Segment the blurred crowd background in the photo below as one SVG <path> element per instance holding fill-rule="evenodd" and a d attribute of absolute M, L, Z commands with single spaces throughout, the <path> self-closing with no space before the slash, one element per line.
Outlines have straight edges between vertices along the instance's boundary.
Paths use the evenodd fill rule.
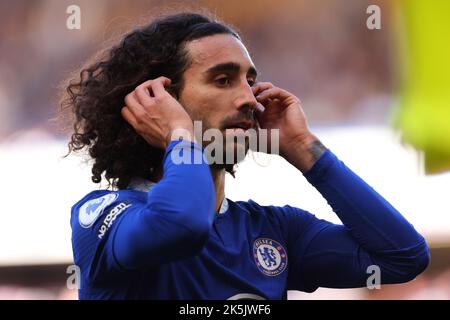
<path fill-rule="evenodd" d="M 405 31 L 402 27 L 402 9 L 393 1 L 371 0 L 284 0 L 220 1 L 98 0 L 94 1 L 82 0 L 0 0 L 0 179 L 4 180 L 0 192 L 3 204 L 10 203 L 0 213 L 0 299 L 72 299 L 77 297 L 77 292 L 66 287 L 66 269 L 71 263 L 69 215 L 72 203 L 97 186 L 91 183 L 87 164 L 71 157 L 63 160 L 68 134 L 57 124 L 58 104 L 62 81 L 100 49 L 116 42 L 123 34 L 162 12 L 203 8 L 213 13 L 239 30 L 261 75 L 260 80 L 270 81 L 300 97 L 309 122 L 351 164 L 379 188 L 380 193 L 401 207 L 420 209 L 419 214 L 410 216 L 417 229 L 426 235 L 432 250 L 432 264 L 426 272 L 411 283 L 397 286 L 383 286 L 381 290 L 319 290 L 311 295 L 291 291 L 290 299 L 422 299 L 450 299 L 450 207 L 443 205 L 450 189 L 448 172 L 427 176 L 424 171 L 424 154 L 405 143 L 393 125 L 393 118 L 401 106 L 398 101 L 402 86 L 400 69 Z M 70 30 L 66 27 L 67 7 L 74 4 L 81 8 L 81 30 Z M 366 8 L 373 3 L 381 8 L 381 30 L 368 30 Z M 397 180 L 416 182 L 417 189 L 412 190 Z M 229 192 L 237 198 L 246 198 L 246 193 Z M 366 158 L 358 158 L 358 152 L 366 154 Z M 365 152 L 372 146 L 375 150 Z"/>
<path fill-rule="evenodd" d="M 368 1 L 349 1 L 344 3 L 327 0 L 318 2 L 312 1 L 233 1 L 193 1 L 193 7 L 204 7 L 238 28 L 242 33 L 256 64 L 262 71 L 262 78 L 270 80 L 300 95 L 311 123 L 362 122 L 380 123 L 385 120 L 389 103 L 385 103 L 393 91 L 392 37 L 388 6 L 383 2 L 379 3 L 383 11 L 383 28 L 375 32 L 366 28 Z M 26 130 L 38 126 L 54 134 L 59 134 L 48 122 L 49 118 L 54 117 L 57 106 L 57 86 L 64 78 L 98 50 L 111 38 L 115 38 L 161 10 L 181 7 L 180 2 L 139 0 L 128 2 L 112 0 L 91 1 L 21 0 L 21 1 L 0 1 L 1 23 L 1 58 L 0 95 L 2 99 L 0 136 L 2 140 L 21 130 Z M 77 4 L 81 7 L 82 30 L 67 30 L 66 25 L 66 8 L 71 4 Z M 183 0 L 182 7 L 191 2 Z"/>

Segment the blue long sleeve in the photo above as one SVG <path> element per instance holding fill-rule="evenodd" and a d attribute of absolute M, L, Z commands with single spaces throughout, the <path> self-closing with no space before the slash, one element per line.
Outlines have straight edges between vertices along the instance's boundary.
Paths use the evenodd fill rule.
<path fill-rule="evenodd" d="M 118 264 L 127 269 L 137 269 L 148 266 L 154 266 L 197 254 L 202 248 L 207 240 L 214 216 L 215 197 L 214 186 L 208 164 L 204 160 L 201 146 L 190 142 L 172 141 L 168 147 L 164 159 L 164 175 L 160 182 L 148 193 L 146 205 L 131 208 L 122 218 L 116 227 L 113 242 L 113 252 Z M 193 163 L 189 164 L 184 163 L 178 164 L 174 162 L 171 155 L 175 151 L 182 156 L 186 151 Z M 201 159 L 201 163 L 194 163 L 195 159 Z"/>
<path fill-rule="evenodd" d="M 402 215 L 371 187 L 352 171 L 328 149 L 307 173 L 303 176 L 322 194 L 344 225 L 338 225 L 313 217 L 306 235 L 294 246 L 298 255 L 293 263 L 292 280 L 291 286 L 301 286 L 300 290 L 313 291 L 318 287 L 345 288 L 366 286 L 368 275 L 367 266 L 374 265 L 379 266 L 381 273 L 381 283 L 399 283 L 411 280 L 425 269 L 429 262 L 429 249 L 424 239 Z"/>
<path fill-rule="evenodd" d="M 243 293 L 274 299 L 286 298 L 286 290 L 313 291 L 319 287 L 345 288 L 364 287 L 372 273 L 367 267 L 374 265 L 379 267 L 381 283 L 399 283 L 411 280 L 424 270 L 429 262 L 429 250 L 424 239 L 402 215 L 328 150 L 304 176 L 325 198 L 342 221 L 341 225 L 322 220 L 299 208 L 290 207 L 262 206 L 253 201 L 228 201 L 228 209 L 220 215 L 215 216 L 215 191 L 209 166 L 204 160 L 199 164 L 177 164 L 174 156 L 180 153 L 203 160 L 202 148 L 197 144 L 172 142 L 168 147 L 164 160 L 164 177 L 149 191 L 135 187 L 118 191 L 100 190 L 91 192 L 74 205 L 71 218 L 74 261 L 81 271 L 80 297 L 84 299 L 165 299 L 169 298 L 226 299 Z"/>

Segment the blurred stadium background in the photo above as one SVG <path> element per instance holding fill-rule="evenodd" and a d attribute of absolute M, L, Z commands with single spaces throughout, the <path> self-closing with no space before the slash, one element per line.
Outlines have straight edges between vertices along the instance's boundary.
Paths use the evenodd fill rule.
<path fill-rule="evenodd" d="M 432 251 L 432 262 L 426 272 L 408 284 L 383 287 L 379 290 L 358 289 L 346 290 L 320 289 L 311 294 L 289 291 L 289 299 L 450 299 L 450 170 L 449 41 L 449 1 L 313 0 L 196 1 L 118 0 L 15 0 L 0 0 L 0 180 L 1 209 L 0 214 L 0 299 L 77 299 L 77 291 L 66 287 L 67 268 L 72 262 L 69 219 L 71 205 L 91 190 L 99 187 L 90 182 L 89 162 L 81 157 L 62 158 L 66 152 L 67 135 L 53 121 L 57 114 L 60 82 L 97 51 L 137 24 L 144 24 L 149 17 L 169 8 L 206 8 L 239 29 L 264 80 L 273 82 L 301 97 L 312 131 L 348 165 L 400 210 L 427 239 Z M 226 196 L 234 200 L 253 199 L 263 204 L 283 205 L 288 203 L 306 209 L 322 218 L 338 222 L 328 205 L 300 174 L 280 158 L 256 154 L 248 157 L 239 167 L 236 178 L 227 177 Z M 366 8 L 373 3 L 381 8 L 381 30 L 368 30 Z M 81 30 L 68 30 L 66 7 L 75 4 L 81 8 Z"/>

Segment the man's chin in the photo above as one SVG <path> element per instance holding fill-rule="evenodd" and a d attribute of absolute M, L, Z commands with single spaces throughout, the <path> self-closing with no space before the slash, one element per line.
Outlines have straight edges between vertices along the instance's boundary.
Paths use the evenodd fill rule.
<path fill-rule="evenodd" d="M 244 160 L 249 149 L 248 143 L 242 144 L 243 143 L 234 142 L 233 145 L 229 144 L 224 145 L 223 150 L 224 151 L 221 159 L 216 158 L 216 154 L 214 153 L 209 156 L 209 162 L 211 167 L 219 169 L 224 169 L 231 168 L 235 165 Z"/>
<path fill-rule="evenodd" d="M 232 145 L 227 145 L 225 149 L 224 159 L 224 163 L 227 164 L 236 164 L 244 160 L 249 149 L 248 144 L 249 143 L 245 143 L 233 142 Z"/>

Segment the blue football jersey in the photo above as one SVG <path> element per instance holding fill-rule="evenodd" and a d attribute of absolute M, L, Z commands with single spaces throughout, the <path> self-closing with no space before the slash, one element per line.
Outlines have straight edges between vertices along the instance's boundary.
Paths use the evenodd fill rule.
<path fill-rule="evenodd" d="M 304 176 L 322 194 L 342 221 L 342 226 L 319 219 L 305 210 L 289 206 L 262 206 L 254 201 L 234 201 L 224 198 L 219 212 L 215 212 L 215 191 L 208 165 L 204 162 L 193 164 L 175 164 L 169 155 L 178 148 L 195 156 L 202 155 L 202 147 L 193 143 L 173 141 L 168 147 L 164 160 L 164 177 L 157 183 L 135 179 L 128 189 L 115 191 L 101 190 L 90 193 L 73 206 L 71 220 L 74 261 L 81 271 L 79 299 L 286 299 L 288 290 L 314 291 L 319 287 L 347 288 L 366 286 L 369 266 L 376 265 L 381 269 L 381 283 L 396 283 L 408 281 L 424 270 L 429 261 L 429 251 L 424 239 L 401 214 L 328 150 Z"/>

